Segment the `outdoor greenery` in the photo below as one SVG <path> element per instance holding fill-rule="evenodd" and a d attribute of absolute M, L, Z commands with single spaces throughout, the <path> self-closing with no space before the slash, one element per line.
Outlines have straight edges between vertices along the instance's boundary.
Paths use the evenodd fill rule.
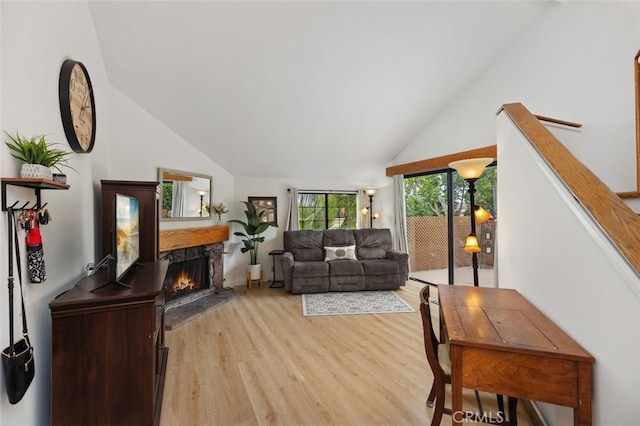
<path fill-rule="evenodd" d="M 357 195 L 353 193 L 298 193 L 299 230 L 346 229 L 355 229 L 357 221 Z"/>
<path fill-rule="evenodd" d="M 173 183 L 171 182 L 163 182 L 162 187 L 162 208 L 167 210 L 171 210 L 173 193 Z"/>
<path fill-rule="evenodd" d="M 404 179 L 406 203 L 406 217 L 423 216 L 447 216 L 447 172 L 431 174 Z M 495 217 L 496 213 L 494 189 L 497 177 L 497 167 L 486 167 L 482 176 L 476 183 L 475 203 L 490 211 Z M 468 184 L 456 173 L 452 173 L 453 185 L 453 209 L 454 216 L 463 215 L 468 215 L 470 210 L 468 207 L 469 203 Z"/>

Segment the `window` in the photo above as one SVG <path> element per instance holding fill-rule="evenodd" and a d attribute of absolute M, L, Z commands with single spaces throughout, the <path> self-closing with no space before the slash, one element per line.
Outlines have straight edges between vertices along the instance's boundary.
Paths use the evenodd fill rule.
<path fill-rule="evenodd" d="M 299 230 L 345 229 L 355 229 L 357 225 L 357 193 L 338 193 L 307 192 L 299 192 L 298 197 Z"/>

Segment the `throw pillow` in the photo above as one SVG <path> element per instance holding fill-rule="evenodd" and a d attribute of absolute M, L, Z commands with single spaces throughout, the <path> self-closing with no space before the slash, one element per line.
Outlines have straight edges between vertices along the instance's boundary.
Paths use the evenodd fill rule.
<path fill-rule="evenodd" d="M 356 260 L 355 249 L 355 244 L 350 246 L 338 247 L 325 247 L 326 254 L 325 258 L 325 262 L 329 262 L 335 260 Z"/>

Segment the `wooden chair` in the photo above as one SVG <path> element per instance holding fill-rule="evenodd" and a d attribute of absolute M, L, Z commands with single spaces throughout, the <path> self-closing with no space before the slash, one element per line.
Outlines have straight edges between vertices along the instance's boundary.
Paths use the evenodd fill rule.
<path fill-rule="evenodd" d="M 434 380 L 426 403 L 427 407 L 433 407 L 435 401 L 435 408 L 431 425 L 436 426 L 440 424 L 443 414 L 452 415 L 451 409 L 444 407 L 445 395 L 445 384 L 451 384 L 451 363 L 448 345 L 439 341 L 436 335 L 432 325 L 429 297 L 429 284 L 420 293 L 420 310 L 422 318 L 425 351 L 428 362 L 434 376 Z M 502 416 L 486 416 L 483 411 L 479 396 L 476 391 L 479 409 L 479 416 L 475 413 L 464 413 L 465 417 L 486 423 L 517 426 L 517 398 L 509 397 L 508 402 L 509 416 L 505 419 L 501 395 L 498 396 L 499 406 Z"/>

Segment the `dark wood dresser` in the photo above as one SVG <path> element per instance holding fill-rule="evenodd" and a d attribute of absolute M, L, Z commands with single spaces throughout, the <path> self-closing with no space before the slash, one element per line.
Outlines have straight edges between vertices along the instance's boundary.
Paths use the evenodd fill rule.
<path fill-rule="evenodd" d="M 144 262 L 129 272 L 122 281 L 132 287 L 126 288 L 110 284 L 94 292 L 90 292 L 104 283 L 107 278 L 103 272 L 82 280 L 73 288 L 55 298 L 49 305 L 52 319 L 52 347 L 51 424 L 56 425 L 151 425 L 159 423 L 168 349 L 164 345 L 164 299 L 163 284 L 169 261 Z"/>

